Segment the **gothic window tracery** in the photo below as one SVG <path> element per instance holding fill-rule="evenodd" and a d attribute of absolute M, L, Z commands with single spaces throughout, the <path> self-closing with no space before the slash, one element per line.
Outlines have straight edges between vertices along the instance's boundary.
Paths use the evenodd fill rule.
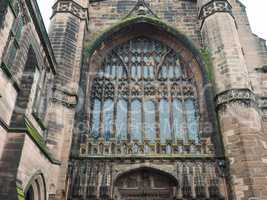
<path fill-rule="evenodd" d="M 111 139 L 115 139 L 118 144 L 121 141 L 133 141 L 134 152 L 141 152 L 144 147 L 138 146 L 146 143 L 151 150 L 150 144 L 156 144 L 159 140 L 161 144 L 170 145 L 179 141 L 187 142 L 193 139 L 197 144 L 199 139 L 198 120 L 198 102 L 195 83 L 191 75 L 187 76 L 191 70 L 187 69 L 183 69 L 182 59 L 178 53 L 166 45 L 159 41 L 144 37 L 139 37 L 130 40 L 121 45 L 117 46 L 112 50 L 108 54 L 103 60 L 102 65 L 93 81 L 92 91 L 91 108 L 91 122 L 90 136 L 94 138 L 102 137 L 107 142 Z"/>

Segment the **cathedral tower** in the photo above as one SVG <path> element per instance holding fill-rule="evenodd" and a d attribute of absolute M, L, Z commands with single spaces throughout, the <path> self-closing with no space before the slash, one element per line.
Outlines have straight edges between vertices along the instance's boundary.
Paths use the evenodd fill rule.
<path fill-rule="evenodd" d="M 240 34 L 238 32 L 242 24 L 239 24 L 233 13 L 233 9 L 231 5 L 232 1 L 219 0 L 211 1 L 198 0 L 199 12 L 199 17 L 201 21 L 201 32 L 205 47 L 209 50 L 212 57 L 215 94 L 216 111 L 218 115 L 225 151 L 225 155 L 229 162 L 231 178 L 230 182 L 233 190 L 233 199 L 264 199 L 266 197 L 263 191 L 267 191 L 265 186 L 267 182 L 266 177 L 262 177 L 262 174 L 266 174 L 266 170 L 267 164 L 265 158 L 267 152 L 266 145 L 267 139 L 264 133 L 261 113 L 256 105 L 257 98 L 253 86 L 249 77 L 249 70 L 245 56 L 250 52 L 245 52 L 241 42 Z M 252 57 L 250 59 L 257 59 L 257 57 Z"/>
<path fill-rule="evenodd" d="M 60 198 L 66 194 L 65 190 L 67 182 L 67 169 L 73 130 L 75 111 L 75 107 L 78 102 L 78 95 L 81 65 L 82 61 L 82 54 L 84 41 L 84 37 L 88 27 L 88 10 L 87 8 L 88 0 L 57 0 L 53 6 L 53 12 L 49 32 L 49 36 L 54 52 L 57 63 L 57 74 L 55 78 L 55 82 L 53 98 L 53 104 L 50 109 L 49 116 L 49 128 L 48 145 L 57 158 L 62 161 L 59 173 L 58 182 L 58 198 Z"/>

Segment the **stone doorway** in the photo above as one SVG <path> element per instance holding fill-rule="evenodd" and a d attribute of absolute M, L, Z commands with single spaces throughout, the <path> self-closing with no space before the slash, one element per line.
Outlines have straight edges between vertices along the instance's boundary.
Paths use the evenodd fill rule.
<path fill-rule="evenodd" d="M 126 173 L 118 178 L 115 184 L 114 199 L 117 200 L 170 200 L 175 199 L 177 188 L 177 182 L 175 178 L 168 174 L 154 169 L 146 168 L 136 170 Z"/>

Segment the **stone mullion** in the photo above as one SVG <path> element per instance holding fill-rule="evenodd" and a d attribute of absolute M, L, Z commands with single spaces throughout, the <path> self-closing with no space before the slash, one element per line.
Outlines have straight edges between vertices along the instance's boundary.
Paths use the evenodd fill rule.
<path fill-rule="evenodd" d="M 127 135 L 127 137 L 129 144 L 131 141 L 131 97 L 128 97 L 127 106 L 127 133 L 128 131 Z"/>
<path fill-rule="evenodd" d="M 117 83 L 114 87 L 116 88 L 114 88 L 115 90 L 115 94 L 113 100 L 113 118 L 112 121 L 113 119 L 112 127 L 113 125 L 112 130 L 112 134 L 111 138 L 116 138 L 116 127 L 117 111 L 117 105 L 118 101 L 116 93 L 117 91 Z"/>
<path fill-rule="evenodd" d="M 185 99 L 183 91 L 183 84 L 182 82 L 179 84 L 181 93 L 182 110 L 182 133 L 184 141 L 184 142 L 188 142 L 188 134 L 187 121 L 186 110 L 185 103 Z"/>
<path fill-rule="evenodd" d="M 131 86 L 132 80 L 132 66 L 133 68 L 132 64 L 131 59 L 132 61 L 132 54 L 131 52 L 132 42 L 130 42 L 130 45 L 128 53 L 127 51 L 128 55 L 128 59 L 129 59 L 127 71 L 128 70 L 127 78 L 128 80 L 129 93 L 128 100 L 128 111 L 127 113 L 128 119 L 127 123 L 128 127 L 128 139 L 130 143 L 132 139 L 132 118 L 131 120 L 132 112 L 131 108 L 132 100 L 132 84 Z"/>
<path fill-rule="evenodd" d="M 100 114 L 100 122 L 99 133 L 99 137 L 102 138 L 103 138 L 104 128 L 104 120 L 103 122 L 104 116 L 103 108 L 104 106 L 105 98 L 102 98 L 101 100 L 101 104 L 100 111 L 101 109 Z"/>
<path fill-rule="evenodd" d="M 115 139 L 117 134 L 116 133 L 116 128 L 117 112 L 118 96 L 118 89 L 119 81 L 117 75 L 116 78 L 116 84 L 114 84 L 114 90 L 113 105 L 113 127 L 112 138 L 114 138 Z"/>
<path fill-rule="evenodd" d="M 144 142 L 146 137 L 145 128 L 145 114 L 144 112 L 145 108 L 144 110 L 145 95 L 145 91 L 144 87 L 145 89 L 144 73 L 144 65 L 143 67 L 142 63 L 140 63 L 141 71 L 141 75 L 142 89 L 141 87 L 142 92 L 141 103 L 142 104 L 141 109 L 141 114 L 142 112 L 141 118 L 142 128 L 141 126 L 142 134 L 142 140 L 144 144 Z M 143 59 L 143 54 L 139 55 L 142 56 Z"/>
<path fill-rule="evenodd" d="M 172 144 L 175 144 L 175 140 L 174 127 L 174 119 L 172 106 L 173 104 L 173 99 L 171 95 L 171 84 L 169 80 L 168 86 L 168 90 L 169 96 L 168 100 L 169 108 L 169 123 L 171 134 Z"/>
<path fill-rule="evenodd" d="M 196 189 L 195 185 L 196 186 L 195 180 L 196 172 L 194 171 L 196 171 L 195 167 L 196 167 L 194 163 L 193 163 L 191 167 L 192 171 L 191 177 L 191 181 L 192 195 L 193 198 L 196 198 L 196 192 L 195 187 Z"/>
<path fill-rule="evenodd" d="M 141 101 L 141 125 L 142 123 L 141 128 L 142 137 L 142 141 L 144 144 L 145 136 L 145 130 L 144 129 L 145 125 L 144 122 L 145 124 L 145 119 L 144 114 L 145 116 L 144 111 L 144 96 L 142 96 Z"/>
<path fill-rule="evenodd" d="M 158 95 L 156 98 L 156 113 L 155 111 L 156 115 L 156 135 L 157 139 L 161 140 L 160 139 L 160 110 L 159 106 L 160 102 L 160 98 Z"/>

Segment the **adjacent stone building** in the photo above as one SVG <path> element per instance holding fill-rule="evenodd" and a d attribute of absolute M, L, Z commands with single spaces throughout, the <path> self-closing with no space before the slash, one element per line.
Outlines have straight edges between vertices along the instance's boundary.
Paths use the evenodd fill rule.
<path fill-rule="evenodd" d="M 267 200 L 267 50 L 265 41 L 252 33 L 243 3 L 236 0 L 55 0 L 49 31 L 46 32 L 36 0 L 1 0 L 0 7 L 0 199 L 7 200 L 180 200 L 224 200 Z"/>

